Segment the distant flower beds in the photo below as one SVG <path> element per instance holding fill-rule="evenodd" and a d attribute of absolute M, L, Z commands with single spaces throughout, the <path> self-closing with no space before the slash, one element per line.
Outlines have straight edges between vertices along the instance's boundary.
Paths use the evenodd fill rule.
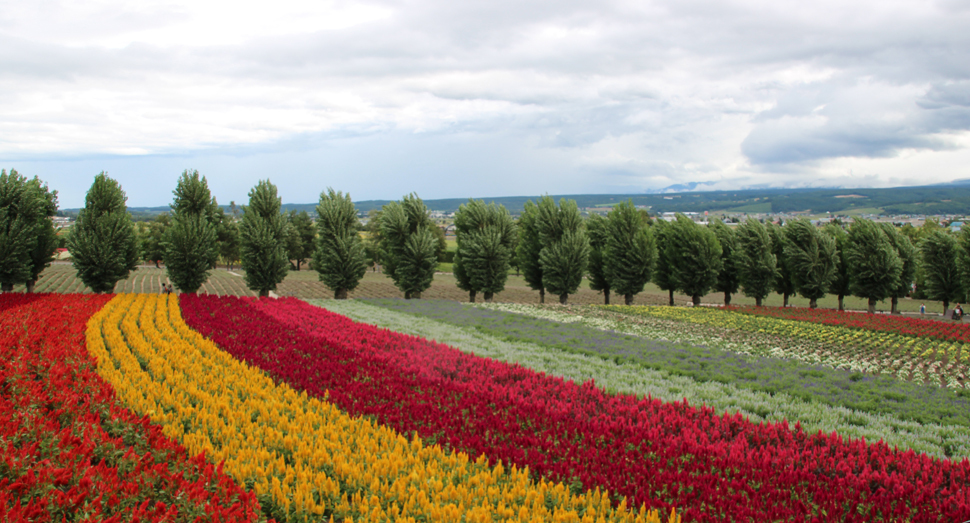
<path fill-rule="evenodd" d="M 947 341 L 970 343 L 970 324 L 916 318 L 899 315 L 869 314 L 841 311 L 833 309 L 814 309 L 794 307 L 728 307 L 727 309 L 745 314 L 802 321 L 874 331 L 887 332 L 909 336 L 930 338 Z"/>
<path fill-rule="evenodd" d="M 156 426 L 119 405 L 112 387 L 95 373 L 95 361 L 85 352 L 85 323 L 111 298 L 106 296 L 0 294 L 0 521 L 254 521 L 259 507 L 254 498 L 201 456 L 189 458 L 185 449 L 167 437 Z"/>
<path fill-rule="evenodd" d="M 970 513 L 970 463 L 957 464 L 859 442 L 847 442 L 835 435 L 806 435 L 783 424 L 755 425 L 737 416 L 718 416 L 710 410 L 622 395 L 609 395 L 589 384 L 581 386 L 516 367 L 467 355 L 440 344 L 359 324 L 293 300 L 237 300 L 200 297 L 184 301 L 188 321 L 242 359 L 317 396 L 329 389 L 330 399 L 353 415 L 374 416 L 379 422 L 455 448 L 479 449 L 492 459 L 506 458 L 538 475 L 581 482 L 584 487 L 601 486 L 633 499 L 633 503 L 668 504 L 683 508 L 685 519 L 693 521 L 792 521 L 812 519 L 946 521 Z"/>

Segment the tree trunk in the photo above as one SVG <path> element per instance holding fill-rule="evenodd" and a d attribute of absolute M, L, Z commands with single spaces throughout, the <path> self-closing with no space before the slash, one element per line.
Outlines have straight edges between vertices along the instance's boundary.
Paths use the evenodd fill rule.
<path fill-rule="evenodd" d="M 761 297 L 756 297 L 756 305 L 757 307 L 761 307 L 763 304 L 763 298 Z"/>
<path fill-rule="evenodd" d="M 608 289 L 604 290 L 604 300 L 605 305 L 609 305 L 610 303 L 610 291 L 611 290 Z"/>
<path fill-rule="evenodd" d="M 894 296 L 891 299 L 891 314 L 900 314 L 899 310 L 898 309 L 898 297 Z"/>
<path fill-rule="evenodd" d="M 25 285 L 26 285 L 26 293 L 33 293 L 35 288 L 36 282 L 38 280 L 34 279 L 36 280 L 27 281 Z"/>
<path fill-rule="evenodd" d="M 670 289 L 669 292 L 669 306 L 674 306 L 674 293 L 673 289 Z"/>
<path fill-rule="evenodd" d="M 296 260 L 296 265 L 297 271 L 300 271 L 301 269 L 301 262 L 298 258 L 298 260 Z"/>
<path fill-rule="evenodd" d="M 700 306 L 701 302 L 701 295 L 697 294 L 693 294 L 695 295 L 692 295 L 692 302 L 694 306 Z"/>
<path fill-rule="evenodd" d="M 417 292 L 415 292 L 411 293 L 411 299 L 421 299 L 421 294 L 423 294 L 419 291 Z"/>
<path fill-rule="evenodd" d="M 943 307 L 944 307 L 943 312 L 944 318 L 946 314 L 948 309 L 949 309 L 949 301 L 947 300 L 943 300 Z"/>
<path fill-rule="evenodd" d="M 335 299 L 340 300 L 344 300 L 348 299 L 348 293 L 347 289 L 339 289 L 335 291 Z"/>
<path fill-rule="evenodd" d="M 561 294 L 559 297 L 559 302 L 564 305 L 567 304 L 568 296 L 568 294 Z"/>
<path fill-rule="evenodd" d="M 875 298 L 869 298 L 868 301 L 868 313 L 870 314 L 874 314 L 877 301 Z"/>
<path fill-rule="evenodd" d="M 472 291 L 469 291 L 469 302 L 471 303 L 475 303 L 476 299 L 476 294 L 478 293 L 474 290 L 470 290 Z"/>
<path fill-rule="evenodd" d="M 839 293 L 838 298 L 838 310 L 840 311 L 844 311 L 844 299 L 845 295 Z"/>
<path fill-rule="evenodd" d="M 159 262 L 160 261 L 156 260 L 155 263 L 156 268 L 159 269 L 160 269 Z"/>
<path fill-rule="evenodd" d="M 624 295 L 624 297 L 625 305 L 629 306 L 633 305 L 634 301 L 634 294 L 629 293 Z"/>
<path fill-rule="evenodd" d="M 493 300 L 493 293 L 489 292 L 485 292 L 484 295 L 484 301 L 487 303 L 491 303 Z"/>
<path fill-rule="evenodd" d="M 783 296 L 783 307 L 789 307 L 789 295 L 788 293 L 784 293 Z"/>
<path fill-rule="evenodd" d="M 809 307 L 811 309 L 816 309 L 817 307 L 817 301 L 815 298 L 811 298 L 810 300 Z"/>
<path fill-rule="evenodd" d="M 405 300 L 410 300 L 411 298 L 411 293 L 409 292 L 405 292 Z"/>
<path fill-rule="evenodd" d="M 540 304 L 544 304 L 545 292 L 544 288 L 543 288 L 539 290 L 540 296 Z"/>
<path fill-rule="evenodd" d="M 0 292 L 5 292 L 3 293 L 12 292 L 13 290 L 13 284 L 11 283 L 3 283 L 1 284 L 0 285 Z"/>
<path fill-rule="evenodd" d="M 724 293 L 724 305 L 728 307 L 731 303 L 731 299 L 732 299 L 731 293 L 730 293 L 726 291 Z"/>
<path fill-rule="evenodd" d="M 267 290 L 260 290 L 259 293 L 259 297 L 268 297 L 269 295 L 269 291 Z"/>

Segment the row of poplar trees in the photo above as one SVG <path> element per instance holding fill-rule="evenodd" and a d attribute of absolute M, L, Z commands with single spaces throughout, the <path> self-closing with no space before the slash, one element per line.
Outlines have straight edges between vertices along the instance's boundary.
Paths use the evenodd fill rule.
<path fill-rule="evenodd" d="M 723 292 L 725 305 L 740 291 L 760 305 L 772 291 L 783 295 L 785 306 L 794 293 L 808 299 L 812 308 L 825 294 L 836 294 L 842 310 L 846 294 L 867 298 L 870 312 L 880 300 L 891 299 L 893 312 L 916 280 L 924 297 L 943 302 L 945 310 L 951 301 L 964 299 L 970 286 L 970 228 L 957 237 L 938 227 L 913 242 L 892 225 L 857 219 L 847 231 L 837 222 L 819 228 L 802 218 L 780 226 L 749 218 L 733 229 L 715 219 L 705 227 L 680 214 L 672 222 L 654 221 L 627 201 L 614 206 L 606 216 L 595 214 L 584 220 L 575 202 L 547 197 L 527 202 L 517 223 L 504 207 L 470 199 L 455 215 L 457 247 L 453 268 L 457 284 L 474 301 L 479 293 L 487 301 L 504 288 L 511 265 L 516 266 L 544 303 L 547 291 L 565 304 L 587 278 L 590 288 L 602 292 L 607 304 L 612 294 L 622 295 L 628 305 L 650 280 L 668 293 L 672 305 L 675 291 L 691 296 L 694 305 L 709 291 Z M 370 255 L 357 230 L 357 213 L 350 196 L 330 189 L 320 195 L 315 230 L 303 235 L 313 244 L 312 259 L 320 278 L 340 299 L 356 288 L 370 261 L 380 262 L 406 298 L 418 298 L 431 284 L 443 246 L 441 235 L 422 200 L 413 194 L 384 206 L 373 219 Z M 95 292 L 109 292 L 137 266 L 139 255 L 135 232 L 121 186 L 103 172 L 95 177 L 67 243 L 80 279 Z M 36 178 L 29 180 L 14 171 L 0 171 L 0 285 L 5 292 L 24 282 L 30 292 L 41 271 L 51 263 L 56 245 L 56 232 L 50 218 L 57 212 L 57 194 Z M 170 221 L 158 243 L 172 283 L 183 292 L 197 292 L 207 279 L 219 254 L 220 224 L 227 220 L 197 170 L 181 174 L 174 192 Z M 264 179 L 251 190 L 238 227 L 238 250 L 247 285 L 263 297 L 276 288 L 291 267 L 287 243 L 295 226 L 283 213 L 275 185 Z"/>

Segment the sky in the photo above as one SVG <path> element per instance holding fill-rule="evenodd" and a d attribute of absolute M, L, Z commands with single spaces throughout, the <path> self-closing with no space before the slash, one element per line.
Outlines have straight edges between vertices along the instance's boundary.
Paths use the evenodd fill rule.
<path fill-rule="evenodd" d="M 970 177 L 970 1 L 778 1 L 382 0 L 370 2 L 212 1 L 0 0 L 0 166 L 42 179 L 59 192 L 61 208 L 80 208 L 95 175 L 102 171 L 120 182 L 131 206 L 167 206 L 182 170 L 198 169 L 220 203 L 247 203 L 249 190 L 261 179 L 271 179 L 285 203 L 312 203 L 329 187 L 351 194 L 354 200 L 397 199 L 413 191 L 426 199 L 551 194 L 613 193 L 640 194 L 695 181 L 704 190 L 770 187 L 881 187 L 934 184 Z"/>

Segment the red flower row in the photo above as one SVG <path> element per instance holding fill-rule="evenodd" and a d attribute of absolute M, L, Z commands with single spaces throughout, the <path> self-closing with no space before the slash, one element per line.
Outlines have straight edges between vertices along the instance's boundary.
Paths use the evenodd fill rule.
<path fill-rule="evenodd" d="M 403 433 L 414 431 L 427 440 L 470 453 L 529 467 L 533 473 L 587 488 L 601 487 L 653 508 L 677 507 L 688 521 L 962 521 L 970 518 L 970 463 L 942 461 L 861 441 L 846 441 L 836 435 L 808 435 L 785 424 L 755 425 L 739 416 L 718 416 L 710 409 L 629 396 L 609 396 L 590 383 L 579 385 L 516 366 L 472 356 L 441 344 L 368 326 L 293 299 L 269 300 L 183 295 L 180 302 L 186 322 L 237 357 L 318 398 L 329 392 L 329 400 L 352 415 L 366 415 Z"/>
<path fill-rule="evenodd" d="M 829 309 L 815 309 L 791 307 L 732 307 L 726 309 L 750 315 L 763 316 L 874 331 L 887 332 L 909 336 L 931 338 L 947 341 L 970 342 L 970 324 L 945 322 L 894 315 L 876 314 L 867 314 Z"/>
<path fill-rule="evenodd" d="M 259 511 L 257 500 L 201 456 L 189 458 L 184 448 L 162 434 L 160 429 L 117 404 L 112 388 L 95 373 L 95 363 L 85 350 L 85 322 L 112 297 L 100 295 L 42 295 L 0 294 L 0 521 L 59 521 L 65 517 L 72 520 L 135 521 L 254 521 Z"/>

